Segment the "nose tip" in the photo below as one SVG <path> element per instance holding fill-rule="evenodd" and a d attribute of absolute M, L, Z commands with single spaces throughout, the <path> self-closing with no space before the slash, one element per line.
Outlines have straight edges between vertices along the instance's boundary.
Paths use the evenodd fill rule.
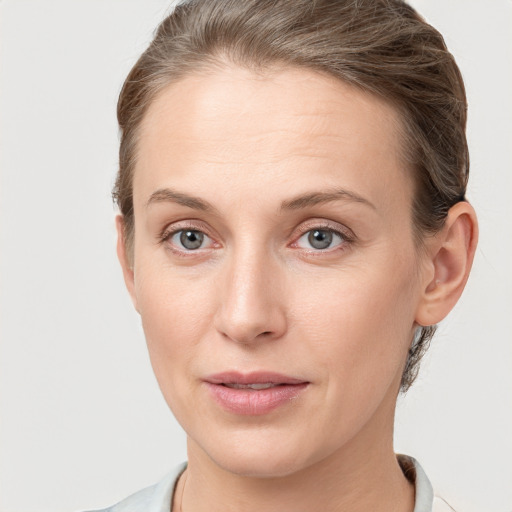
<path fill-rule="evenodd" d="M 224 328 L 219 329 L 222 335 L 232 341 L 242 344 L 249 344 L 253 342 L 271 340 L 280 336 L 278 329 L 270 330 L 262 330 L 265 328 L 255 323 L 240 323 L 229 319 L 224 326 Z"/>
<path fill-rule="evenodd" d="M 286 315 L 277 276 L 272 273 L 268 264 L 263 271 L 261 266 L 251 265 L 251 268 L 241 267 L 233 271 L 227 277 L 221 288 L 219 309 L 216 320 L 216 329 L 225 337 L 236 342 L 246 344 L 261 341 L 275 340 L 283 335 L 287 328 Z"/>
<path fill-rule="evenodd" d="M 250 304 L 246 297 L 238 293 L 235 299 L 237 303 L 237 307 L 231 307 L 226 303 L 219 316 L 217 328 L 220 333 L 227 338 L 236 342 L 245 344 L 257 341 L 263 341 L 276 339 L 280 337 L 286 329 L 286 322 L 284 314 L 279 308 L 272 304 L 269 296 L 256 297 L 252 296 Z M 254 299 L 258 299 L 259 303 L 258 305 Z"/>

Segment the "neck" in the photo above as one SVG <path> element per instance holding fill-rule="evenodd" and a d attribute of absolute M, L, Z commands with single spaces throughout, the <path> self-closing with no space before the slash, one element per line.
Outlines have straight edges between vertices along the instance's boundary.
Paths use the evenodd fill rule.
<path fill-rule="evenodd" d="M 411 483 L 405 478 L 394 453 L 392 444 L 393 432 L 393 419 L 385 422 L 388 428 L 383 430 L 383 418 L 375 419 L 349 443 L 331 455 L 293 474 L 274 478 L 257 478 L 235 474 L 220 467 L 192 440 L 188 439 L 188 451 L 189 459 L 185 491 L 178 486 L 177 495 L 182 503 L 182 511 L 175 505 L 178 512 L 261 512 L 308 512 L 312 510 L 361 512 L 371 510 L 382 512 L 412 512 L 414 507 L 414 489 Z"/>

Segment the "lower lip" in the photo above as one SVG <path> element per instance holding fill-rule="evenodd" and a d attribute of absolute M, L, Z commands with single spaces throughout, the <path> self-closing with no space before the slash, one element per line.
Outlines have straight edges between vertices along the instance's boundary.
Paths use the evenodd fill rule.
<path fill-rule="evenodd" d="M 268 413 L 295 400 L 307 387 L 309 383 L 304 383 L 289 385 L 280 385 L 266 389 L 258 390 L 230 388 L 221 384 L 207 383 L 206 384 L 214 400 L 226 410 L 233 413 L 241 415 L 260 415 Z"/>

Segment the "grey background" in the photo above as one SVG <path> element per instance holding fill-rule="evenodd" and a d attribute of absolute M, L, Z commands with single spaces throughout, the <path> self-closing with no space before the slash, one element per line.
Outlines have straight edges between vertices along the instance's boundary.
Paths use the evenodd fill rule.
<path fill-rule="evenodd" d="M 68 511 L 105 506 L 160 478 L 168 469 L 185 458 L 184 436 L 160 395 L 149 364 L 140 323 L 127 296 L 115 256 L 114 211 L 109 197 L 117 162 L 116 100 L 124 76 L 150 39 L 153 29 L 170 7 L 164 0 L 5 0 L 0 3 L 0 152 L 0 245 L 1 249 L 0 286 L 0 509 L 4 512 L 33 511 Z M 462 300 L 439 331 L 416 385 L 398 405 L 395 449 L 418 458 L 437 487 L 459 512 L 512 512 L 512 264 L 511 146 L 512 142 L 512 2 L 508 0 L 417 0 L 412 3 L 443 33 L 465 76 L 470 106 L 468 134 L 473 168 L 468 196 L 479 214 L 481 237 L 473 274 Z"/>

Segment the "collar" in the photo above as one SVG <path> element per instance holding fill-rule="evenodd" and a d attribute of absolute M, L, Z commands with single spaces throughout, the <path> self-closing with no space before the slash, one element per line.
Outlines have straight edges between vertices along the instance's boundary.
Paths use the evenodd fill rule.
<path fill-rule="evenodd" d="M 109 508 L 95 512 L 172 512 L 171 507 L 176 484 L 181 474 L 185 471 L 187 464 L 182 463 L 170 472 L 158 483 L 133 494 L 117 504 Z M 434 495 L 432 485 L 421 466 L 414 458 L 404 455 L 397 455 L 398 461 L 405 475 L 415 486 L 415 503 L 414 512 L 432 512 Z"/>

